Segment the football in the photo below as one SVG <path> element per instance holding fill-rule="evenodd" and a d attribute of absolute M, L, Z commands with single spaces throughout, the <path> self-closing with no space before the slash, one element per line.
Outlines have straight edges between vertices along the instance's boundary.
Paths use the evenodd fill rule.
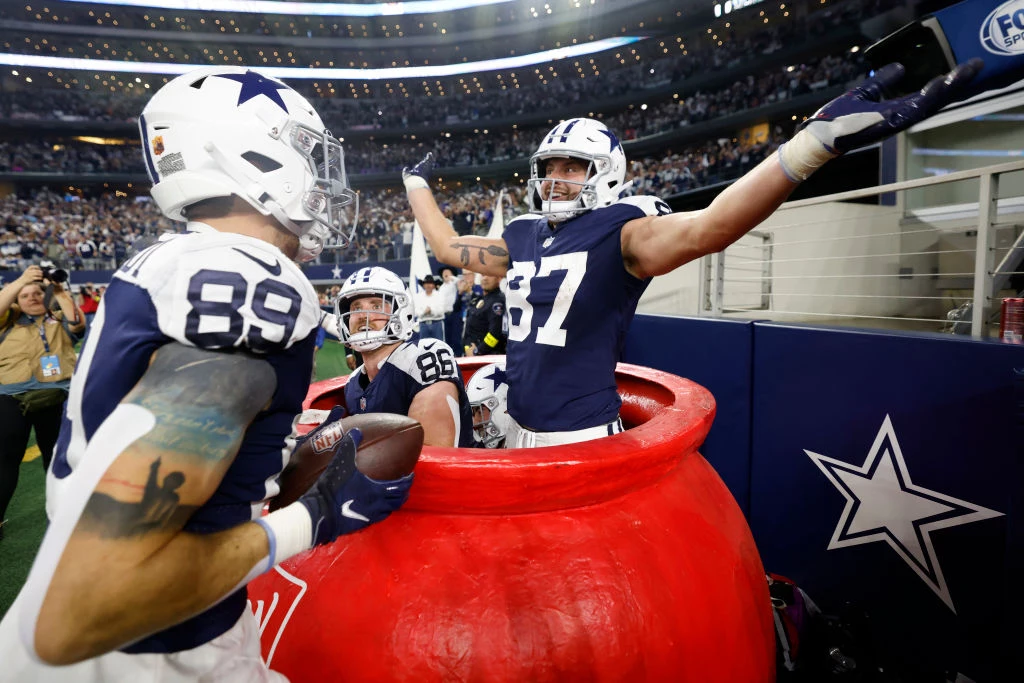
<path fill-rule="evenodd" d="M 362 433 L 362 440 L 356 456 L 356 468 L 370 478 L 382 481 L 396 479 L 411 473 L 419 457 L 423 442 L 423 429 L 419 422 L 403 415 L 383 413 L 369 413 L 346 417 L 315 434 L 294 450 L 287 465 L 280 475 L 280 493 L 270 501 L 270 512 L 281 508 L 295 501 L 313 486 L 330 462 L 334 447 L 346 431 L 357 427 Z"/>

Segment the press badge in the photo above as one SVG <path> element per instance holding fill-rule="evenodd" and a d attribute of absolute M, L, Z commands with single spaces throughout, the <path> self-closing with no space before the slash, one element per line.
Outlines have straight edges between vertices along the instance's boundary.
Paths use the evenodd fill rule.
<path fill-rule="evenodd" d="M 61 372 L 59 359 L 57 355 L 52 354 L 50 355 L 45 355 L 41 357 L 42 375 L 45 378 L 59 375 Z"/>

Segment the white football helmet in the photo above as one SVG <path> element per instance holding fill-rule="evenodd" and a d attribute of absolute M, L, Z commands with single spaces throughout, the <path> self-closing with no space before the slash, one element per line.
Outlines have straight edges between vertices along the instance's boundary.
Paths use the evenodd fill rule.
<path fill-rule="evenodd" d="M 352 274 L 343 285 L 335 302 L 335 312 L 338 323 L 338 335 L 344 344 L 360 352 L 375 350 L 383 345 L 401 342 L 409 339 L 413 333 L 415 316 L 411 297 L 406 286 L 399 276 L 384 268 L 375 266 L 361 269 Z M 390 317 L 382 330 L 369 330 L 368 315 L 363 312 L 350 312 L 352 301 L 362 297 L 381 297 L 389 309 L 382 312 Z M 350 328 L 350 319 L 352 315 L 364 328 L 353 333 Z"/>
<path fill-rule="evenodd" d="M 153 185 L 151 194 L 163 213 L 173 220 L 187 220 L 182 209 L 206 199 L 237 195 L 263 214 L 271 216 L 300 238 L 299 262 L 313 259 L 331 236 L 347 244 L 355 230 L 355 220 L 349 222 L 341 209 L 357 199 L 347 182 L 342 148 L 308 101 L 284 83 L 243 67 L 204 67 L 175 78 L 153 95 L 139 119 L 144 159 Z"/>
<path fill-rule="evenodd" d="M 560 123 L 547 134 L 530 160 L 531 177 L 527 184 L 530 204 L 532 211 L 545 215 L 551 222 L 562 222 L 589 210 L 606 206 L 614 203 L 625 189 L 626 158 L 621 144 L 616 136 L 600 121 L 587 118 L 575 118 Z M 562 181 L 567 184 L 580 185 L 580 191 L 575 199 L 567 201 L 555 201 L 542 199 L 541 184 L 546 181 L 545 160 L 556 157 L 569 157 L 578 159 L 588 164 L 587 179 L 585 183 L 573 183 Z"/>
<path fill-rule="evenodd" d="M 507 402 L 508 383 L 505 374 L 505 362 L 499 362 L 484 366 L 477 370 L 466 384 L 466 392 L 473 411 L 474 440 L 488 449 L 501 447 L 507 436 L 513 432 L 513 419 L 508 415 Z M 484 419 L 482 408 L 487 408 L 489 415 L 488 419 Z"/>

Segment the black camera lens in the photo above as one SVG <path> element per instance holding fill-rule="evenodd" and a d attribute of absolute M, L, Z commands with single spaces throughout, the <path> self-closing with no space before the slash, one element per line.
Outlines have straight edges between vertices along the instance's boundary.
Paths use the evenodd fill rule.
<path fill-rule="evenodd" d="M 62 284 L 68 280 L 68 271 L 58 268 L 42 268 L 42 272 L 43 278 L 57 284 Z"/>

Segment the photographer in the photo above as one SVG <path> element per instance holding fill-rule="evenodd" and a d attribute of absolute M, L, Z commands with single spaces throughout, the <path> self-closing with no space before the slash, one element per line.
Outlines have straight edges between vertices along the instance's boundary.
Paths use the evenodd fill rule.
<path fill-rule="evenodd" d="M 66 273 L 31 265 L 21 277 L 0 289 L 0 538 L 3 534 L 4 516 L 17 484 L 20 467 L 33 426 L 42 456 L 44 467 L 48 469 L 60 427 L 63 406 L 77 358 L 74 348 L 76 336 L 86 328 L 84 315 L 60 283 L 52 280 L 66 280 Z M 49 294 L 59 307 L 51 312 L 47 306 Z"/>

